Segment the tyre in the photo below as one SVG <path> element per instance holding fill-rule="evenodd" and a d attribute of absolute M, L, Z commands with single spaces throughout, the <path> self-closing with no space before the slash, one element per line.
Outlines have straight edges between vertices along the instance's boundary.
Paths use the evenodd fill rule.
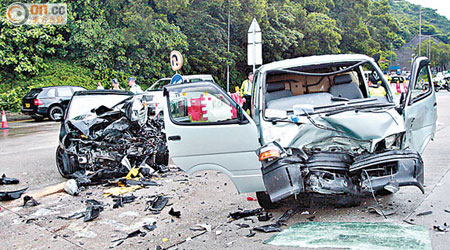
<path fill-rule="evenodd" d="M 57 121 L 61 120 L 64 115 L 64 111 L 62 107 L 60 106 L 52 106 L 49 111 L 49 118 L 53 121 Z"/>
<path fill-rule="evenodd" d="M 58 147 L 56 151 L 56 164 L 58 171 L 62 177 L 66 178 L 70 178 L 70 175 L 78 170 L 77 166 L 74 166 L 66 152 L 59 146 Z"/>
<path fill-rule="evenodd" d="M 270 196 L 266 193 L 268 192 L 264 192 L 260 191 L 262 192 L 256 192 L 256 196 L 259 204 L 262 208 L 267 209 L 273 209 L 279 207 L 280 204 L 278 202 L 274 203 L 271 201 Z"/>

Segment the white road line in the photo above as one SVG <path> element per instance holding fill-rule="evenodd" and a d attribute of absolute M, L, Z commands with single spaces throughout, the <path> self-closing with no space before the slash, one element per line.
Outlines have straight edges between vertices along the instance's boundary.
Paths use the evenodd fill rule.
<path fill-rule="evenodd" d="M 33 148 L 25 149 L 19 151 L 9 152 L 0 152 L 0 155 L 5 155 L 14 154 L 23 153 L 23 152 L 39 150 L 44 149 L 55 148 L 56 151 L 57 145 L 52 145 L 54 146 L 37 147 Z"/>

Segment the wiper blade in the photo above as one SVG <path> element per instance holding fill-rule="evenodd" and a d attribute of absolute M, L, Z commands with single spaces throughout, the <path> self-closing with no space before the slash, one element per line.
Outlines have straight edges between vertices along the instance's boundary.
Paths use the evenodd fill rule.
<path fill-rule="evenodd" d="M 338 109 L 331 110 L 327 112 L 328 111 L 323 111 L 320 113 L 327 113 L 324 115 L 329 116 L 334 115 L 340 113 L 353 110 L 358 111 L 366 109 L 378 108 L 389 107 L 394 107 L 395 105 L 390 103 L 388 104 L 384 103 L 381 103 L 377 104 L 369 104 L 357 106 L 347 106 L 346 108 Z"/>

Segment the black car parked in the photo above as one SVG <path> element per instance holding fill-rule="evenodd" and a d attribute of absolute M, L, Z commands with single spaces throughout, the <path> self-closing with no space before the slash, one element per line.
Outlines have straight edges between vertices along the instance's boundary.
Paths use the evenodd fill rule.
<path fill-rule="evenodd" d="M 32 116 L 35 120 L 39 121 L 46 117 L 47 117 L 54 121 L 59 120 L 64 116 L 64 112 L 74 92 L 79 91 L 83 91 L 87 89 L 75 86 L 52 86 L 50 87 L 34 88 L 29 91 L 22 100 L 22 113 Z"/>

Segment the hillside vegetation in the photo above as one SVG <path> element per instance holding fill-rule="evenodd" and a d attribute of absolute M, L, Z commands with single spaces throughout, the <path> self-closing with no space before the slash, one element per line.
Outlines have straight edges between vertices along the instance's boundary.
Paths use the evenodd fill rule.
<path fill-rule="evenodd" d="M 0 104 L 2 108 L 16 111 L 20 109 L 20 98 L 33 86 L 72 84 L 93 88 L 98 80 L 109 88 L 112 77 L 121 80 L 122 87 L 126 87 L 125 79 L 130 76 L 136 76 L 138 84 L 148 86 L 157 79 L 173 75 L 168 62 L 169 52 L 174 49 L 181 51 L 186 60 L 181 74 L 212 74 L 220 85 L 225 86 L 226 66 L 230 65 L 232 85 L 239 85 L 251 67 L 247 66 L 246 57 L 247 30 L 253 18 L 257 19 L 263 32 L 263 63 L 289 58 L 310 55 L 346 53 L 362 53 L 370 56 L 380 52 L 384 63 L 380 66 L 387 68 L 393 48 L 398 48 L 417 33 L 416 6 L 403 1 L 373 0 L 206 0 L 136 0 L 132 1 L 110 0 L 98 0 L 82 1 L 68 0 L 68 23 L 63 26 L 11 26 L 4 16 L 7 6 L 14 1 L 2 1 L 0 27 Z M 449 33 L 449 21 L 429 9 L 424 9 L 424 35 L 439 32 Z M 227 26 L 228 12 L 230 12 L 230 52 L 227 52 Z"/>

